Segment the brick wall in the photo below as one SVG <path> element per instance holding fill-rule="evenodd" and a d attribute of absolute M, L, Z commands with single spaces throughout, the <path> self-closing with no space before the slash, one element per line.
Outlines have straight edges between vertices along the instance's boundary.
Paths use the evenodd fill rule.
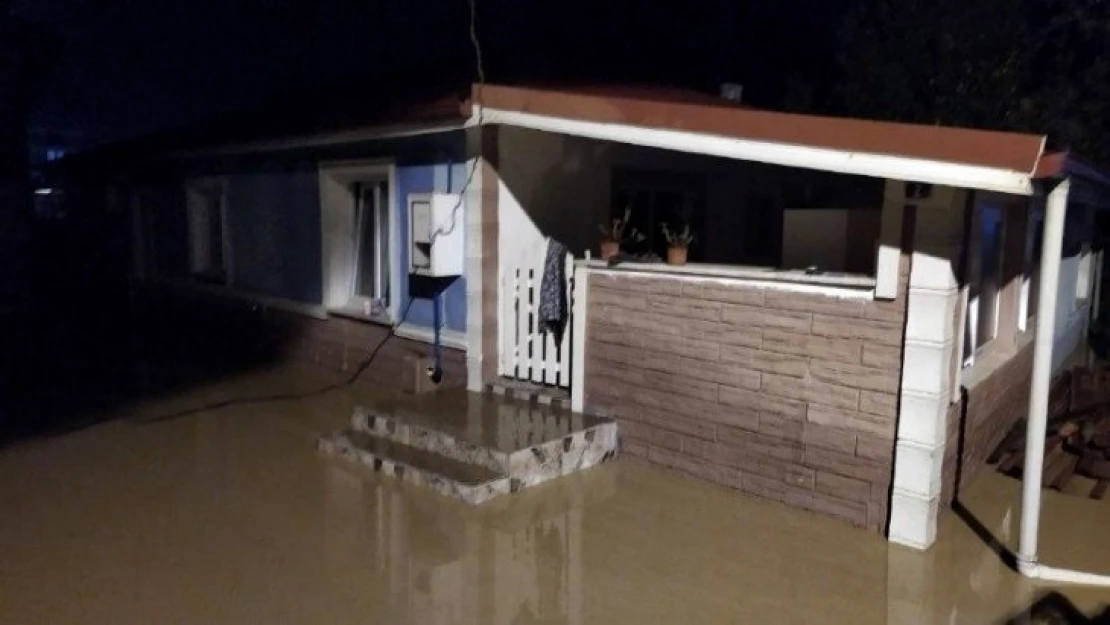
<path fill-rule="evenodd" d="M 254 362 L 288 363 L 307 366 L 345 378 L 356 370 L 383 340 L 388 339 L 358 379 L 412 393 L 424 382 L 417 359 L 431 357 L 432 345 L 399 337 L 389 337 L 389 329 L 382 325 L 334 316 L 320 319 L 276 309 L 258 307 L 249 302 L 230 300 L 211 295 L 188 293 L 167 287 L 146 291 L 142 299 L 142 314 L 146 323 L 157 333 L 178 335 L 178 340 L 220 344 L 220 348 Z M 443 385 L 449 387 L 466 387 L 465 351 L 444 347 L 442 351 L 445 376 Z"/>
<path fill-rule="evenodd" d="M 948 412 L 948 434 L 943 472 L 942 504 L 950 505 L 957 493 L 956 482 L 958 477 L 961 490 L 986 466 L 986 460 L 1018 422 L 1027 417 L 1032 368 L 1033 342 L 1028 340 L 1016 353 L 987 377 L 971 388 L 965 389 L 961 400 L 950 405 Z M 1066 371 L 1053 379 L 1050 391 L 1049 416 L 1058 415 L 1068 411 L 1070 375 Z"/>
<path fill-rule="evenodd" d="M 619 422 L 625 452 L 709 481 L 882 531 L 885 526 L 891 475 L 906 300 L 885 302 L 761 288 L 743 282 L 703 281 L 592 270 L 589 275 L 585 402 L 587 410 L 611 413 Z"/>

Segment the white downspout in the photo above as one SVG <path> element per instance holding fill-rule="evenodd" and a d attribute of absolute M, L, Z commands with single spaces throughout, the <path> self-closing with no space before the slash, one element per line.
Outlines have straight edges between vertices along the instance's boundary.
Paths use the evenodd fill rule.
<path fill-rule="evenodd" d="M 1110 576 L 1047 567 L 1038 562 L 1038 544 L 1048 404 L 1051 375 L 1055 317 L 1062 252 L 1062 246 L 1070 183 L 1066 178 L 1049 194 L 1045 212 L 1043 245 L 1040 263 L 1041 286 L 1038 295 L 1034 349 L 1023 480 L 1020 538 L 1017 559 L 1018 571 L 1026 577 L 1064 583 L 1110 586 Z"/>
<path fill-rule="evenodd" d="M 1105 249 L 1100 249 L 1095 256 L 1094 279 L 1093 306 L 1092 320 L 1096 325 L 1100 315 L 1101 291 L 1103 272 L 1103 265 L 1105 254 Z"/>

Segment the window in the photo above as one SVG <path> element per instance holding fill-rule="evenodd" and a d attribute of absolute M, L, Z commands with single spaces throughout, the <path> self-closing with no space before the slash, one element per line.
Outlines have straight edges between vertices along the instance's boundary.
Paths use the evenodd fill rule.
<path fill-rule="evenodd" d="M 1042 244 L 1043 240 L 1043 212 L 1041 207 L 1035 207 L 1031 212 L 1028 218 L 1025 243 L 1025 256 L 1021 290 L 1020 307 L 1018 318 L 1019 331 L 1024 332 L 1031 329 L 1029 321 L 1036 315 L 1037 305 L 1037 299 L 1039 295 L 1039 276 Z"/>
<path fill-rule="evenodd" d="M 1000 292 L 1002 277 L 1004 239 L 1005 231 L 1005 207 L 997 203 L 977 200 L 970 240 L 971 244 L 968 281 L 968 306 L 965 326 L 963 355 L 966 366 L 973 364 L 976 353 L 997 336 L 998 328 Z"/>
<path fill-rule="evenodd" d="M 386 203 L 389 188 L 385 181 L 353 182 L 350 190 L 353 206 L 352 274 L 350 300 L 353 306 L 366 308 L 368 304 L 373 315 L 389 308 L 390 291 L 389 232 L 390 212 Z"/>
<path fill-rule="evenodd" d="M 226 186 L 223 181 L 199 181 L 189 184 L 187 192 L 187 205 L 190 273 L 199 280 L 218 283 L 226 283 L 230 282 L 229 259 L 230 255 L 226 224 Z"/>
<path fill-rule="evenodd" d="M 1093 283 L 1093 252 L 1091 242 L 1091 234 L 1094 230 L 1093 212 L 1085 205 L 1071 205 L 1068 209 L 1067 216 L 1064 253 L 1065 257 L 1072 256 L 1077 257 L 1076 284 L 1075 298 L 1072 307 L 1073 312 L 1088 304 L 1092 295 Z"/>
<path fill-rule="evenodd" d="M 626 209 L 630 210 L 630 222 L 625 234 L 629 235 L 633 228 L 642 233 L 645 239 L 642 243 L 629 245 L 628 252 L 640 254 L 652 254 L 665 258 L 668 245 L 662 231 L 664 222 L 673 229 L 680 229 L 688 223 L 696 237 L 690 248 L 690 260 L 702 260 L 699 251 L 699 240 L 704 236 L 701 230 L 705 193 L 704 181 L 701 176 L 669 172 L 652 172 L 637 170 L 618 170 L 613 173 L 612 196 L 612 218 L 622 218 Z"/>
<path fill-rule="evenodd" d="M 46 161 L 55 161 L 60 159 L 64 157 L 66 153 L 65 149 L 59 148 L 48 148 L 46 151 Z"/>
<path fill-rule="evenodd" d="M 154 244 L 157 230 L 157 214 L 155 208 L 157 204 L 154 192 L 148 189 L 135 189 L 130 196 L 130 205 L 132 221 L 132 275 L 139 280 L 155 277 L 158 270 Z M 112 189 L 113 203 L 118 201 L 119 189 Z"/>
<path fill-rule="evenodd" d="M 319 171 L 323 247 L 324 293 L 325 306 L 332 312 L 388 323 L 393 321 L 399 313 L 397 296 L 401 275 L 398 255 L 401 250 L 399 239 L 400 226 L 396 216 L 394 170 L 393 165 L 369 162 L 337 162 L 322 164 Z"/>

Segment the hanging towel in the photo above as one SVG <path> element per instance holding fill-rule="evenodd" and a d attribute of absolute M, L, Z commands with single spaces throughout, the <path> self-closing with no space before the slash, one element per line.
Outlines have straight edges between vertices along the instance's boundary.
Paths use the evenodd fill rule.
<path fill-rule="evenodd" d="M 546 254 L 544 271 L 541 283 L 539 310 L 540 323 L 542 328 L 554 334 L 557 342 L 561 339 L 567 316 L 567 295 L 565 263 L 568 250 L 566 246 L 556 240 L 549 238 Z"/>

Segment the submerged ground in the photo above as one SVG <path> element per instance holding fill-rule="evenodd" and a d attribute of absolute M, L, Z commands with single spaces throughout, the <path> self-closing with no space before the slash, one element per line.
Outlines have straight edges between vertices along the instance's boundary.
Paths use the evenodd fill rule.
<path fill-rule="evenodd" d="M 1020 483 L 985 470 L 963 496 L 968 518 L 945 512 L 939 544 L 925 554 L 890 546 L 877 535 L 625 459 L 522 494 L 503 506 L 479 511 L 327 461 L 313 450 L 316 436 L 343 423 L 355 403 L 374 401 L 373 391 L 358 386 L 305 399 L 191 411 L 222 400 L 318 387 L 322 381 L 280 367 L 223 377 L 110 408 L 103 423 L 62 435 L 24 440 L 0 450 L 0 624 L 190 623 L 332 623 L 825 623 L 1004 623 L 1036 604 L 1094 614 L 1110 601 L 1108 590 L 1037 587 L 1008 570 L 982 538 L 988 534 L 1009 545 L 1017 539 Z M 1110 505 L 1047 492 L 1043 537 L 1046 563 L 1110 572 Z"/>

